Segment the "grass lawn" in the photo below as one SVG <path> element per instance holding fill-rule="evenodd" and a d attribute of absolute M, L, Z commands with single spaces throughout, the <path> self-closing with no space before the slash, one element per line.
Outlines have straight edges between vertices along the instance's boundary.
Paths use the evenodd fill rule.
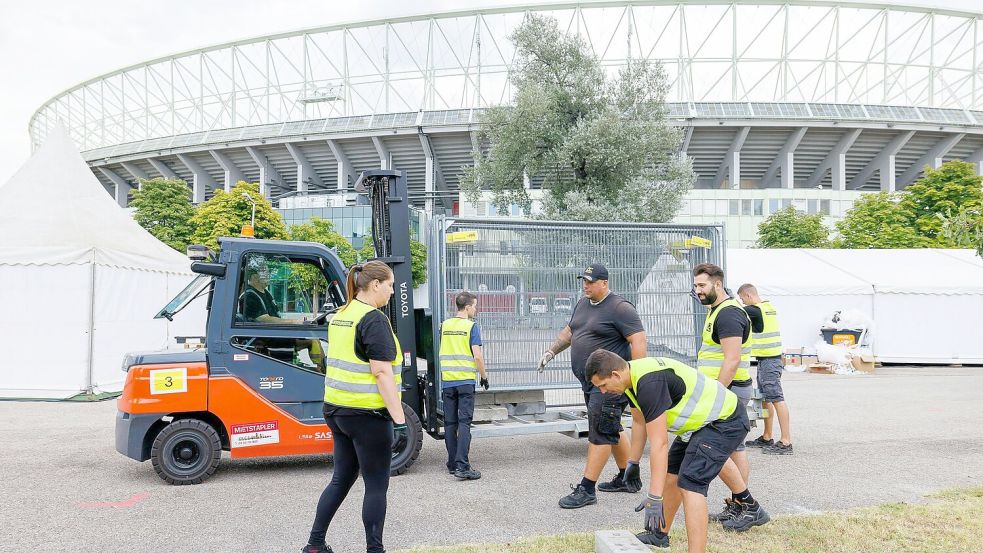
<path fill-rule="evenodd" d="M 946 491 L 930 496 L 924 504 L 892 503 L 876 507 L 809 515 L 791 515 L 776 517 L 768 524 L 743 534 L 726 533 L 717 525 L 711 524 L 708 551 L 715 553 L 733 552 L 758 553 L 852 553 L 862 551 L 869 553 L 983 553 L 983 487 Z M 594 551 L 593 533 L 552 536 L 536 536 L 505 544 L 478 544 L 444 547 L 423 547 L 404 551 L 408 553 L 438 552 L 445 553 L 586 553 Z M 686 551 L 685 532 L 681 524 L 671 532 L 672 551 Z"/>

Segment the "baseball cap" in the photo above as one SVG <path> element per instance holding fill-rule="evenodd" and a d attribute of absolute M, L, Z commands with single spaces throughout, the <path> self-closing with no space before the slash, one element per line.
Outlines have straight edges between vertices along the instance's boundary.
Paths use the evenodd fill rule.
<path fill-rule="evenodd" d="M 608 280 L 609 276 L 608 271 L 604 265 L 598 263 L 594 263 L 587 266 L 584 270 L 583 274 L 578 276 L 577 278 L 586 280 L 590 282 L 594 282 L 598 280 Z"/>

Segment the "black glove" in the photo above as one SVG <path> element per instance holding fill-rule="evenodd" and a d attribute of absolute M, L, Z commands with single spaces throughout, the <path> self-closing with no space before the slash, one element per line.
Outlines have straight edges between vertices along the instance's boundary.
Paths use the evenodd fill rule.
<path fill-rule="evenodd" d="M 663 498 L 660 496 L 655 496 L 649 493 L 645 499 L 635 508 L 635 512 L 640 512 L 644 510 L 644 528 L 650 532 L 662 531 L 666 523 L 663 510 Z"/>
<path fill-rule="evenodd" d="M 637 493 L 642 487 L 642 483 L 640 477 L 640 468 L 638 462 L 629 461 L 625 470 L 624 481 L 630 493 Z"/>
<path fill-rule="evenodd" d="M 487 391 L 489 389 L 490 385 L 487 377 L 485 377 L 480 379 L 479 384 L 483 389 Z"/>
<path fill-rule="evenodd" d="M 401 452 L 406 446 L 408 442 L 408 428 L 406 423 L 394 423 L 393 430 L 393 440 L 392 451 L 395 453 Z"/>

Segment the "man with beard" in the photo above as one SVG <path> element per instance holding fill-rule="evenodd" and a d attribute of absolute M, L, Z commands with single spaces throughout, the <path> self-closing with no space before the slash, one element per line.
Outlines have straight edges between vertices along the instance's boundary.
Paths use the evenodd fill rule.
<path fill-rule="evenodd" d="M 751 323 L 748 315 L 737 301 L 729 296 L 724 287 L 724 271 L 718 266 L 707 262 L 694 267 L 694 291 L 701 303 L 709 308 L 702 332 L 702 344 L 698 356 L 697 369 L 706 376 L 719 382 L 737 395 L 740 409 L 745 409 L 753 394 L 752 381 L 749 373 L 751 350 Z M 768 516 L 755 501 L 751 500 L 746 488 L 749 477 L 749 467 L 745 447 L 742 442 L 727 461 L 736 463 L 744 483 L 744 492 L 736 492 L 731 482 L 732 497 L 725 501 L 726 507 L 721 513 L 713 515 L 714 519 L 722 522 L 726 529 L 743 531 L 768 522 Z"/>

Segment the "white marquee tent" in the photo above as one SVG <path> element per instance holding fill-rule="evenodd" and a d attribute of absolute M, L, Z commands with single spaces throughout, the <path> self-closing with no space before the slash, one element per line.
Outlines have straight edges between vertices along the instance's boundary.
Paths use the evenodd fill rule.
<path fill-rule="evenodd" d="M 124 379 L 121 363 L 127 351 L 152 350 L 173 346 L 175 335 L 203 335 L 204 309 L 179 314 L 172 323 L 152 317 L 191 280 L 190 261 L 149 234 L 120 209 L 91 172 L 64 131 L 54 132 L 29 161 L 0 190 L 0 333 L 6 342 L 0 353 L 0 398 L 66 398 L 85 392 L 120 391 Z"/>
<path fill-rule="evenodd" d="M 729 249 L 727 253 L 727 286 L 734 290 L 746 281 L 755 284 L 763 298 L 772 300 L 779 312 L 784 347 L 810 347 L 821 338 L 819 329 L 826 318 L 838 310 L 856 309 L 873 320 L 872 343 L 875 356 L 884 362 L 983 364 L 983 341 L 979 338 L 983 324 L 983 261 L 969 250 L 915 249 L 909 250 Z"/>

